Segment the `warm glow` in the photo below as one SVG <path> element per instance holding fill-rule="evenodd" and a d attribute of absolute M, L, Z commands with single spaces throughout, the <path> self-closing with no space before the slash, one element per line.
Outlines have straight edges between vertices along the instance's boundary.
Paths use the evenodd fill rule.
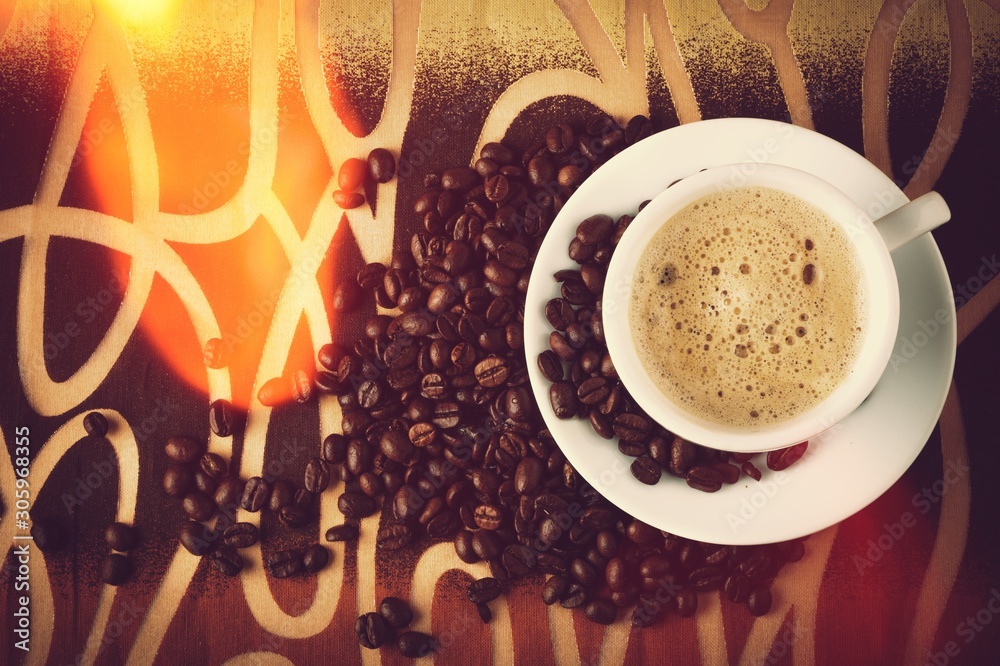
<path fill-rule="evenodd" d="M 174 0 L 101 0 L 102 4 L 114 15 L 126 21 L 136 23 L 147 23 L 164 18 Z"/>

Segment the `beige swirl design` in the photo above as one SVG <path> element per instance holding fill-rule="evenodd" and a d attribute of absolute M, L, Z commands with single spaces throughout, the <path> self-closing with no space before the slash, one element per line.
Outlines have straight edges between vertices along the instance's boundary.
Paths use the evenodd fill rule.
<path fill-rule="evenodd" d="M 246 178 L 235 195 L 214 211 L 185 215 L 160 212 L 159 172 L 153 132 L 125 27 L 96 2 L 32 205 L 0 211 L 0 241 L 25 238 L 17 318 L 18 362 L 27 399 L 37 414 L 67 418 L 34 460 L 31 477 L 41 485 L 81 432 L 80 415 L 69 415 L 104 382 L 143 313 L 154 276 L 161 276 L 180 298 L 202 343 L 221 332 L 203 288 L 168 243 L 211 244 L 239 237 L 261 216 L 270 227 L 291 267 L 282 288 L 256 376 L 256 387 L 282 371 L 298 321 L 304 317 L 314 346 L 329 342 L 328 316 L 315 272 L 340 224 L 349 225 L 367 262 L 388 259 L 396 220 L 396 181 L 381 186 L 376 213 L 365 207 L 343 213 L 332 204 L 333 178 L 326 186 L 306 231 L 301 236 L 272 187 L 278 152 L 274 142 L 251 142 Z M 423 2 L 400 0 L 381 10 L 392 12 L 391 72 L 381 120 L 368 136 L 355 137 L 338 118 L 323 69 L 323 13 L 331 10 L 317 0 L 257 0 L 233 10 L 235 20 L 252 22 L 251 62 L 248 74 L 251 136 L 278 123 L 279 60 L 294 57 L 310 118 L 331 166 L 381 145 L 398 153 L 410 125 L 416 72 L 426 40 L 437 38 L 420 31 Z M 500 92 L 478 135 L 478 145 L 500 138 L 526 106 L 552 96 L 573 94 L 622 119 L 649 111 L 645 54 L 651 45 L 681 123 L 701 120 L 701 108 L 674 33 L 683 16 L 679 3 L 639 0 L 612 7 L 623 15 L 626 48 L 620 54 L 591 4 L 582 0 L 556 1 L 599 76 L 570 69 L 535 70 Z M 65 382 L 52 381 L 41 350 L 45 303 L 36 293 L 44 283 L 49 239 L 54 236 L 88 241 L 127 255 L 133 263 L 128 290 L 111 327 L 93 355 Z M 107 76 L 116 99 L 137 99 L 138 103 L 118 106 L 127 143 L 134 203 L 133 224 L 91 211 L 58 207 L 71 162 L 102 74 Z M 791 611 L 807 636 L 792 647 L 793 664 L 813 664 L 818 590 L 837 531 L 836 526 L 811 538 L 805 559 L 783 571 L 776 584 L 777 611 L 755 622 L 741 653 L 740 664 L 763 663 L 786 616 Z M 719 7 L 741 36 L 768 47 L 793 123 L 812 127 L 812 110 L 788 25 L 795 7 L 792 0 L 773 0 L 762 10 L 751 10 L 743 0 L 718 0 Z M 250 568 L 241 578 L 247 605 L 261 630 L 286 639 L 314 637 L 328 628 L 341 601 L 344 569 L 334 566 L 319 576 L 316 594 L 293 615 L 279 608 L 262 573 L 259 548 L 249 552 Z M 892 169 L 888 141 L 889 70 L 900 25 L 913 0 L 888 0 L 872 28 L 863 75 L 863 124 L 866 155 L 887 174 Z M 911 658 L 926 653 L 964 549 L 968 509 L 968 486 L 944 499 L 942 524 L 921 593 L 921 612 L 914 619 L 907 651 Z M 147 663 L 158 653 L 198 565 L 197 559 L 178 547 L 130 649 L 129 664 Z M 969 102 L 971 82 L 971 38 L 966 8 L 961 0 L 946 0 L 952 66 L 934 140 L 959 134 Z M 132 432 L 125 426 L 109 438 L 120 462 L 118 520 L 130 521 L 134 513 L 140 460 Z M 50 651 L 57 612 L 43 565 L 32 569 L 33 604 L 39 611 L 29 663 L 44 663 Z M 439 576 L 455 567 L 480 577 L 484 568 L 460 564 L 447 544 L 428 549 L 418 561 L 411 586 L 414 599 L 430 599 Z M 696 625 L 703 663 L 726 663 L 729 649 L 718 598 L 708 598 Z M 366 521 L 358 549 L 357 608 L 375 603 L 377 517 Z M 271 411 L 256 402 L 250 408 L 240 469 L 248 476 L 261 472 Z M 578 663 L 579 652 L 571 614 L 551 608 L 543 616 L 557 663 Z M 19 0 L 0 43 L 33 42 L 40 28 L 30 18 L 43 10 L 45 0 Z M 957 391 L 952 392 L 942 423 L 946 458 L 965 455 Z M 627 617 L 606 630 L 598 663 L 623 664 L 630 635 Z M 105 588 L 84 649 L 83 663 L 94 663 L 117 590 Z M 963 337 L 1000 303 L 1000 289 L 991 284 L 959 316 Z M 906 190 L 912 196 L 929 189 L 941 174 L 952 147 L 918 166 Z M 491 628 L 494 662 L 509 663 L 513 630 L 506 608 L 501 607 Z M 210 399 L 231 396 L 231 378 L 226 370 L 206 370 Z M 337 430 L 340 415 L 334 399 L 321 400 L 319 438 Z M 288 664 L 288 658 L 274 652 L 246 652 L 226 664 Z M 340 522 L 332 490 L 321 504 L 321 525 Z M 0 516 L 0 542 L 8 543 L 13 532 L 13 513 Z M 12 465 L 0 464 L 0 490 L 13 487 Z M 211 449 L 229 456 L 228 442 L 212 439 Z M 376 651 L 359 655 L 366 664 L 382 661 Z M 343 561 L 343 548 L 335 549 L 334 561 Z M 430 614 L 419 627 L 429 629 Z"/>

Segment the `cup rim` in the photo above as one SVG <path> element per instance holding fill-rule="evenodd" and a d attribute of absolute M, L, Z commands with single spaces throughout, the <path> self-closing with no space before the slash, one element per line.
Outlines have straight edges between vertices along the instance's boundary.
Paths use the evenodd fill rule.
<path fill-rule="evenodd" d="M 898 329 L 899 313 L 898 285 L 891 257 L 871 218 L 846 195 L 830 183 L 804 171 L 780 165 L 757 163 L 736 163 L 705 169 L 668 186 L 638 213 L 620 239 L 608 268 L 602 299 L 604 335 L 616 372 L 631 396 L 648 415 L 673 434 L 705 446 L 737 452 L 756 452 L 784 448 L 817 436 L 853 412 L 876 386 L 890 359 Z M 750 429 L 727 426 L 702 419 L 677 406 L 659 390 L 638 359 L 627 314 L 633 286 L 632 273 L 647 243 L 669 218 L 693 201 L 730 186 L 743 187 L 760 186 L 783 190 L 821 209 L 839 223 L 856 248 L 867 297 L 867 330 L 849 376 L 818 404 L 791 419 L 770 426 Z"/>

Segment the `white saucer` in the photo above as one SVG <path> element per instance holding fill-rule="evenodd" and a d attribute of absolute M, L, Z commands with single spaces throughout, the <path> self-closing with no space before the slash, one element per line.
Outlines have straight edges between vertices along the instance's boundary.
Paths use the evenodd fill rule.
<path fill-rule="evenodd" d="M 936 244 L 929 234 L 893 252 L 901 300 L 899 333 L 887 371 L 863 406 L 811 443 L 806 456 L 782 474 L 767 469 L 762 455 L 753 461 L 764 474 L 760 483 L 746 477 L 712 495 L 689 488 L 683 480 L 667 475 L 654 487 L 639 483 L 628 470 L 633 459 L 618 452 L 617 441 L 599 438 L 585 419 L 557 420 L 550 406 L 549 383 L 538 370 L 536 356 L 547 348 L 551 328 L 544 316 L 544 303 L 560 294 L 552 273 L 564 268 L 578 268 L 566 251 L 580 221 L 596 212 L 611 215 L 634 214 L 641 201 L 652 198 L 672 182 L 706 167 L 742 162 L 772 162 L 808 171 L 836 185 L 874 218 L 908 201 L 900 189 L 865 158 L 824 135 L 777 121 L 737 118 L 710 120 L 680 126 L 651 136 L 614 157 L 589 177 L 560 211 L 538 253 L 527 293 L 525 316 L 525 347 L 532 388 L 544 420 L 566 456 L 584 478 L 614 504 L 647 523 L 677 535 L 708 542 L 737 545 L 777 542 L 815 533 L 850 516 L 872 502 L 900 478 L 924 446 L 942 410 L 954 367 L 957 335 L 954 303 L 947 272 Z"/>

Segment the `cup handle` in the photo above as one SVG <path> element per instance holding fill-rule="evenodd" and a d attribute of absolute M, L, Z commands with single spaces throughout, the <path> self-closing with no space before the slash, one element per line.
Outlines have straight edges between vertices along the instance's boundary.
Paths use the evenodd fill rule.
<path fill-rule="evenodd" d="M 934 229 L 951 219 L 950 209 L 939 193 L 931 191 L 907 203 L 875 221 L 876 226 L 890 252 L 923 234 Z"/>

